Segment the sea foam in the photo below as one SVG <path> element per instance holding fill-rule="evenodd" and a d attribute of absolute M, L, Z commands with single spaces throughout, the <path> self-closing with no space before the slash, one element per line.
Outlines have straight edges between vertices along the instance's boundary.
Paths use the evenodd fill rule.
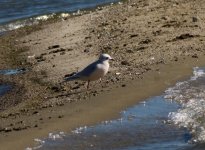
<path fill-rule="evenodd" d="M 181 108 L 176 112 L 170 112 L 169 115 L 169 119 L 175 124 L 181 127 L 185 127 L 189 129 L 193 136 L 192 140 L 190 141 L 195 142 L 205 142 L 205 90 L 205 68 L 194 67 L 193 72 L 193 76 L 187 81 L 177 83 L 174 87 L 170 88 L 168 88 L 165 92 L 165 98 L 168 99 L 174 100 L 180 103 L 181 104 Z"/>

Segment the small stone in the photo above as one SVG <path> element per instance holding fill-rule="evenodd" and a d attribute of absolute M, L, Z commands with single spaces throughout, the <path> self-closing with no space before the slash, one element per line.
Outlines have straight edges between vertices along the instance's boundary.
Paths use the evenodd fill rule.
<path fill-rule="evenodd" d="M 87 49 L 85 49 L 84 52 L 87 53 L 90 51 Z"/>
<path fill-rule="evenodd" d="M 6 127 L 5 129 L 4 127 L 4 132 L 11 132 L 12 130 L 12 128 L 10 127 Z"/>
<path fill-rule="evenodd" d="M 147 48 L 143 46 L 140 47 L 135 50 L 138 51 L 142 51 Z"/>
<path fill-rule="evenodd" d="M 130 53 L 134 53 L 134 51 L 132 50 L 128 50 L 125 52 Z"/>
<path fill-rule="evenodd" d="M 91 39 L 91 36 L 86 36 L 85 39 Z"/>
<path fill-rule="evenodd" d="M 85 46 L 87 47 L 92 47 L 92 44 L 88 44 L 88 45 Z"/>
<path fill-rule="evenodd" d="M 79 89 L 81 87 L 77 85 L 78 86 L 76 86 L 71 89 L 75 90 L 73 89 Z"/>
<path fill-rule="evenodd" d="M 54 46 L 49 46 L 48 49 L 60 48 L 59 47 L 61 46 L 59 45 L 52 45 Z"/>
<path fill-rule="evenodd" d="M 59 92 L 60 90 L 61 89 L 57 86 L 53 86 L 52 85 L 51 90 L 55 92 Z"/>
<path fill-rule="evenodd" d="M 37 128 L 38 126 L 38 124 L 36 124 L 35 123 L 34 128 Z"/>
<path fill-rule="evenodd" d="M 198 20 L 198 18 L 196 17 L 192 17 L 192 22 L 197 22 Z"/>
<path fill-rule="evenodd" d="M 127 61 L 125 60 L 121 62 L 122 65 L 126 65 L 130 66 L 130 63 Z"/>
<path fill-rule="evenodd" d="M 130 35 L 130 38 L 137 37 L 139 35 L 137 34 L 134 34 Z"/>
<path fill-rule="evenodd" d="M 63 115 L 59 115 L 58 118 L 63 118 Z"/>
<path fill-rule="evenodd" d="M 150 39 L 146 39 L 142 41 L 138 44 L 147 44 L 151 42 L 151 40 Z"/>
<path fill-rule="evenodd" d="M 198 56 L 199 55 L 196 54 L 192 55 L 192 58 L 198 58 Z"/>
<path fill-rule="evenodd" d="M 123 87 L 124 87 L 127 85 L 125 84 L 120 85 Z"/>
<path fill-rule="evenodd" d="M 174 56 L 174 61 L 178 61 L 178 57 Z"/>
<path fill-rule="evenodd" d="M 13 130 L 15 131 L 19 131 L 23 129 L 20 127 L 14 127 Z"/>
<path fill-rule="evenodd" d="M 59 54 L 62 55 L 66 54 L 64 51 Z"/>
<path fill-rule="evenodd" d="M 37 111 L 35 111 L 31 114 L 35 115 L 33 114 L 38 114 L 40 112 Z"/>

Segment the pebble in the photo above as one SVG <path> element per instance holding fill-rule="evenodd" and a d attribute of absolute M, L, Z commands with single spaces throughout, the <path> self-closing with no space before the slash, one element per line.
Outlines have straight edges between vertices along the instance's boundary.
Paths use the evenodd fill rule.
<path fill-rule="evenodd" d="M 123 87 L 124 87 L 127 85 L 125 84 L 120 85 Z"/>
<path fill-rule="evenodd" d="M 198 20 L 198 18 L 196 17 L 192 17 L 192 22 L 197 22 Z"/>
<path fill-rule="evenodd" d="M 51 90 L 55 92 L 59 92 L 60 91 L 60 87 L 56 86 L 52 86 L 51 89 Z"/>
<path fill-rule="evenodd" d="M 54 46 L 49 46 L 48 49 L 60 48 L 59 47 L 61 46 L 59 45 L 52 45 Z"/>
<path fill-rule="evenodd" d="M 178 57 L 176 56 L 174 56 L 174 61 L 178 61 Z"/>
<path fill-rule="evenodd" d="M 65 54 L 66 49 L 64 48 L 59 48 L 61 49 L 57 49 L 49 52 L 49 54 L 55 53 L 64 52 Z"/>
<path fill-rule="evenodd" d="M 6 129 L 5 127 L 3 131 L 6 132 L 11 132 L 12 130 L 12 128 L 10 127 L 6 127 Z"/>
<path fill-rule="evenodd" d="M 192 58 L 198 58 L 198 56 L 199 55 L 196 54 L 192 55 Z"/>
<path fill-rule="evenodd" d="M 151 42 L 151 40 L 150 39 L 146 39 L 138 43 L 141 44 L 147 44 Z"/>
<path fill-rule="evenodd" d="M 173 39 L 172 41 L 182 40 L 195 37 L 198 37 L 200 35 L 194 35 L 187 33 L 186 34 L 182 34 Z"/>
<path fill-rule="evenodd" d="M 134 53 L 134 51 L 132 50 L 128 50 L 125 52 L 130 53 Z"/>
<path fill-rule="evenodd" d="M 121 60 L 121 65 L 126 65 L 130 66 L 130 63 L 126 60 L 122 61 Z"/>
<path fill-rule="evenodd" d="M 87 49 L 85 49 L 84 52 L 87 53 L 90 51 Z"/>
<path fill-rule="evenodd" d="M 65 52 L 61 52 L 60 55 L 62 55 L 67 54 Z"/>
<path fill-rule="evenodd" d="M 38 124 L 35 124 L 34 126 L 35 128 L 38 127 Z"/>
<path fill-rule="evenodd" d="M 130 38 L 137 37 L 139 35 L 137 34 L 134 34 L 130 35 Z"/>
<path fill-rule="evenodd" d="M 31 114 L 35 115 L 33 114 L 38 114 L 40 112 L 37 111 L 35 111 Z"/>
<path fill-rule="evenodd" d="M 63 115 L 59 115 L 58 118 L 63 118 Z"/>

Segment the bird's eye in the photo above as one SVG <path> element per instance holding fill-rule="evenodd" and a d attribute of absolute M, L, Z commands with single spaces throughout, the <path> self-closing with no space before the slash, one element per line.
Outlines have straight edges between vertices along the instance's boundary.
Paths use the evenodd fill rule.
<path fill-rule="evenodd" d="M 110 59 L 108 58 L 110 57 L 106 57 L 106 60 Z"/>

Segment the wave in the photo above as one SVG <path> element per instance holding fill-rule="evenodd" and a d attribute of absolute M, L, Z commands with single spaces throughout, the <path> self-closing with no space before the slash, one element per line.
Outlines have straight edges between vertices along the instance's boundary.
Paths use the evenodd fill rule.
<path fill-rule="evenodd" d="M 70 14 L 68 13 L 64 13 L 56 14 L 52 13 L 54 14 L 44 15 L 38 16 L 26 19 L 21 20 L 17 20 L 6 24 L 0 25 L 0 34 L 4 33 L 5 32 L 21 28 L 27 26 L 35 25 L 40 23 L 41 21 L 45 21 L 49 19 L 55 18 L 59 18 L 64 19 L 70 16 Z M 79 10 L 78 13 L 80 13 Z"/>
<path fill-rule="evenodd" d="M 169 113 L 169 117 L 170 121 L 179 126 L 188 128 L 193 135 L 193 140 L 192 138 L 191 142 L 204 143 L 205 141 L 205 68 L 194 67 L 193 72 L 193 76 L 187 81 L 177 83 L 174 87 L 170 88 L 165 91 L 165 98 L 167 99 L 174 100 L 180 103 L 181 104 L 181 108 L 176 112 L 171 112 Z"/>

